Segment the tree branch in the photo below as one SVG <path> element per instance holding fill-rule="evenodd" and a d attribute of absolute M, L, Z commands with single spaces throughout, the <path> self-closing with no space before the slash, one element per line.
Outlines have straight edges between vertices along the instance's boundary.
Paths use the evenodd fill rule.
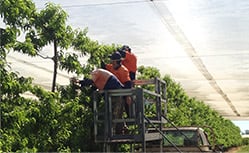
<path fill-rule="evenodd" d="M 38 53 L 37 54 L 38 56 L 44 59 L 53 59 L 53 57 L 46 56 L 46 57 Z"/>

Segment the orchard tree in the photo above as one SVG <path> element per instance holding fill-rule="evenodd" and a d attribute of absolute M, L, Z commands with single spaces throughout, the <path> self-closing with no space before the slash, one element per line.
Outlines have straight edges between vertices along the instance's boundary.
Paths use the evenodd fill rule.
<path fill-rule="evenodd" d="M 65 54 L 63 50 L 69 48 L 74 38 L 74 32 L 70 26 L 66 25 L 66 21 L 68 16 L 66 12 L 59 6 L 51 3 L 47 3 L 45 8 L 39 12 L 37 10 L 34 4 L 31 0 L 9 0 L 7 1 L 1 1 L 0 10 L 1 17 L 3 18 L 3 21 L 6 25 L 5 29 L 12 32 L 15 35 L 12 35 L 11 39 L 15 40 L 8 49 L 12 48 L 14 50 L 26 54 L 30 56 L 40 56 L 43 58 L 49 58 L 53 60 L 54 64 L 54 70 L 52 86 L 52 91 L 55 92 L 57 70 L 59 61 Z M 46 56 L 46 57 L 40 55 L 40 51 L 46 46 L 51 45 L 53 46 L 53 56 L 51 57 Z M 70 69 L 80 70 L 77 56 L 72 56 L 76 58 L 74 58 L 74 64 L 78 66 Z M 24 36 L 24 40 L 16 40 L 20 36 Z M 62 59 L 68 59 L 67 57 Z M 3 37 L 0 38 L 3 39 Z"/>
<path fill-rule="evenodd" d="M 74 35 L 71 27 L 66 25 L 67 14 L 60 7 L 51 3 L 47 3 L 46 8 L 43 10 L 36 14 L 35 19 L 31 22 L 34 26 L 35 28 L 34 29 L 30 29 L 27 35 L 26 39 L 30 39 L 33 44 L 34 44 L 34 48 L 38 51 L 43 47 L 47 45 L 52 44 L 53 46 L 53 55 L 52 59 L 54 63 L 54 70 L 52 86 L 52 92 L 56 91 L 55 90 L 58 65 L 58 61 L 59 55 L 63 54 L 63 49 L 68 49 L 71 44 Z"/>
<path fill-rule="evenodd" d="M 73 31 L 71 27 L 66 25 L 66 21 L 68 16 L 66 12 L 62 10 L 60 6 L 51 3 L 47 3 L 45 8 L 38 13 L 35 9 L 31 16 L 29 24 L 25 25 L 25 42 L 17 42 L 15 46 L 14 45 L 14 50 L 22 51 L 23 53 L 27 53 L 32 56 L 38 55 L 42 48 L 48 45 L 53 45 L 53 55 L 52 59 L 54 63 L 54 67 L 52 87 L 52 92 L 56 91 L 55 90 L 56 84 L 56 78 L 57 74 L 58 64 L 59 55 L 63 56 L 63 49 L 68 49 L 70 46 L 73 39 L 74 35 Z M 46 57 L 40 56 L 46 58 L 50 58 L 50 57 Z"/>
<path fill-rule="evenodd" d="M 99 67 L 102 60 L 107 61 L 109 54 L 116 50 L 118 46 L 113 44 L 111 45 L 106 45 L 100 44 L 96 41 L 91 40 L 87 35 L 87 28 L 83 30 L 79 29 L 73 30 L 71 26 L 65 24 L 69 15 L 58 5 L 51 3 L 47 3 L 45 8 L 40 11 L 40 12 L 36 10 L 34 3 L 30 0 L 9 0 L 7 1 L 1 1 L 0 12 L 4 22 L 8 26 L 6 27 L 10 29 L 16 34 L 15 39 L 21 35 L 25 35 L 24 41 L 16 41 L 12 46 L 13 50 L 21 52 L 30 56 L 38 56 L 45 58 L 52 59 L 54 64 L 53 80 L 52 85 L 52 91 L 55 92 L 57 71 L 58 68 L 70 72 L 78 74 L 83 74 L 88 75 L 95 67 Z M 53 57 L 46 56 L 42 56 L 40 52 L 44 47 L 52 44 L 53 48 Z M 87 62 L 83 64 L 79 61 L 79 57 L 85 58 Z M 70 49 L 75 51 L 73 52 L 68 50 Z"/>

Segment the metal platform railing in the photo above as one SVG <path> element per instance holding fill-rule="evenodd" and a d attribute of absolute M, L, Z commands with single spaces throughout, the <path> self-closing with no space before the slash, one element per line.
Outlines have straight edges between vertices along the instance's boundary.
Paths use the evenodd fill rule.
<path fill-rule="evenodd" d="M 162 140 L 162 135 L 158 132 L 154 130 L 155 132 L 147 131 L 152 128 L 162 129 L 163 125 L 167 121 L 162 118 L 162 114 L 166 114 L 166 107 L 167 103 L 166 98 L 166 83 L 158 78 L 152 80 L 140 81 L 135 82 L 136 87 L 131 89 L 124 89 L 112 90 L 98 91 L 94 93 L 94 125 L 95 143 L 103 143 L 105 147 L 103 151 L 110 152 L 110 146 L 115 143 L 119 143 L 134 144 L 138 143 L 142 145 L 143 152 L 147 151 L 146 150 L 146 141 L 158 141 Z M 133 103 L 129 106 L 129 110 L 126 114 L 124 106 L 126 97 L 130 97 Z M 155 91 L 146 90 L 144 86 L 149 84 L 154 85 Z M 129 127 L 127 129 L 123 127 Z"/>

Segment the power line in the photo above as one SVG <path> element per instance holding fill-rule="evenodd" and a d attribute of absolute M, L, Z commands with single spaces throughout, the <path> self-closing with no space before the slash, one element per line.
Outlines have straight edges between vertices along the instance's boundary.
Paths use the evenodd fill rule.
<path fill-rule="evenodd" d="M 134 1 L 127 1 L 115 2 L 97 3 L 84 4 L 74 5 L 64 5 L 63 7 L 63 5 L 60 7 L 65 8 L 74 8 L 78 7 L 77 8 L 81 7 L 85 7 L 98 6 L 102 6 L 107 5 L 105 6 L 119 5 L 130 4 L 145 3 L 150 3 L 147 1 L 141 0 L 138 0 Z M 165 0 L 155 0 L 158 1 L 167 1 Z M 37 9 L 42 9 L 40 8 L 39 8 Z"/>
<path fill-rule="evenodd" d="M 88 7 L 103 6 L 105 5 L 106 6 L 118 5 L 131 4 L 147 3 L 149 3 L 149 1 L 142 0 L 138 1 L 139 0 L 135 1 L 127 1 L 115 2 L 97 3 L 82 4 L 74 5 L 61 5 L 62 8 L 73 8 Z M 156 1 L 168 1 L 166 0 L 153 0 Z M 42 7 L 37 8 L 40 9 L 42 9 Z"/>
<path fill-rule="evenodd" d="M 116 5 L 131 4 L 138 3 L 145 3 L 145 1 L 143 0 L 139 1 L 130 1 L 116 2 L 101 3 L 86 4 L 76 5 L 71 5 L 63 6 L 61 7 L 66 8 L 81 7 L 96 6 L 109 5 L 107 6 Z"/>

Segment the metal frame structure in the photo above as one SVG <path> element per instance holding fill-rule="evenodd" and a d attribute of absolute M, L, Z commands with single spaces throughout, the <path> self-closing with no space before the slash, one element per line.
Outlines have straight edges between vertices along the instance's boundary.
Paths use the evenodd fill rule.
<path fill-rule="evenodd" d="M 151 80 L 139 80 L 135 81 L 136 87 L 131 89 L 120 89 L 114 90 L 96 91 L 94 94 L 94 127 L 95 143 L 104 143 L 104 152 L 111 152 L 111 146 L 118 143 L 131 144 L 131 151 L 134 150 L 134 145 L 139 145 L 142 150 L 142 152 L 146 152 L 146 142 L 151 141 L 160 141 L 160 147 L 162 151 L 162 135 L 158 131 L 162 130 L 163 124 L 167 122 L 162 116 L 162 114 L 166 115 L 167 110 L 166 91 L 166 83 L 162 80 L 156 78 Z M 129 109 L 130 113 L 129 118 L 122 110 L 122 117 L 117 118 L 113 116 L 114 103 L 120 103 L 122 108 L 125 101 L 123 97 L 127 97 L 128 96 L 132 99 L 132 103 Z M 128 133 L 116 133 L 115 129 L 117 124 L 124 124 L 128 125 L 129 129 Z M 147 84 L 147 88 L 153 88 L 154 86 L 155 92 L 145 89 Z M 149 130 L 153 128 L 155 130 Z"/>

